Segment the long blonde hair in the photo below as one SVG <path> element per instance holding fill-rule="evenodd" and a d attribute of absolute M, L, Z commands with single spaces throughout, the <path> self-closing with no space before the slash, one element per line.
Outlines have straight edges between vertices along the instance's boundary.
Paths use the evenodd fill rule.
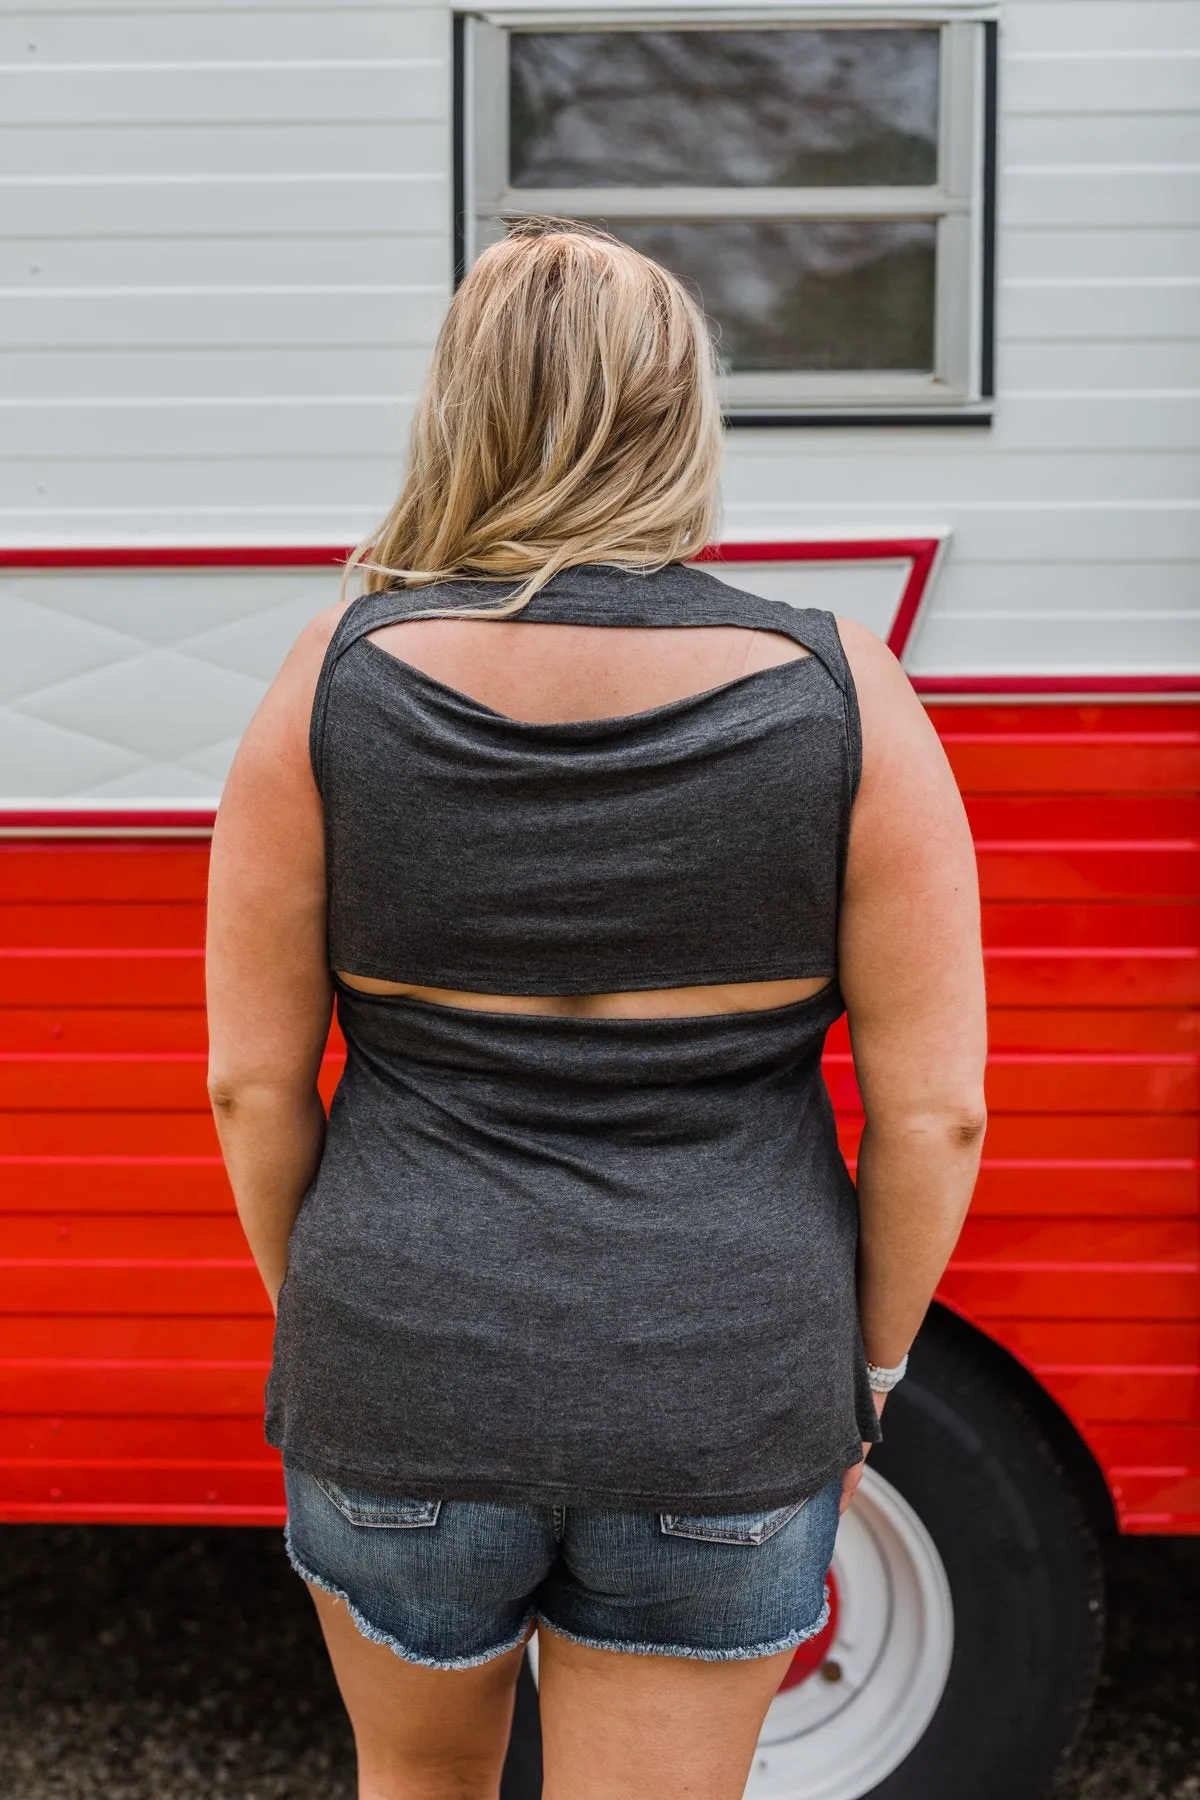
<path fill-rule="evenodd" d="M 713 533 L 722 435 L 712 341 L 704 316 L 676 278 L 646 257 L 595 228 L 555 219 L 521 222 L 480 256 L 449 305 L 413 422 L 407 477 L 393 509 L 347 563 L 346 576 L 361 568 L 367 592 L 466 577 L 486 581 L 527 577 L 515 595 L 501 605 L 455 613 L 492 617 L 514 614 L 561 569 L 587 562 L 610 562 L 648 571 L 698 552 Z"/>

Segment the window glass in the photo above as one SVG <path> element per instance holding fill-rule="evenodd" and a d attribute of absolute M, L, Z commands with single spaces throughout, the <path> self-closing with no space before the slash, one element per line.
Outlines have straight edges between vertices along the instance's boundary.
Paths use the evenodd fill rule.
<path fill-rule="evenodd" d="M 513 32 L 510 41 L 510 183 L 511 187 L 934 185 L 937 181 L 938 29 L 799 28 L 784 29 L 543 32 Z"/>
<path fill-rule="evenodd" d="M 724 372 L 857 370 L 930 371 L 933 365 L 935 250 L 936 225 L 926 221 L 811 222 L 741 219 L 716 221 L 608 222 L 618 235 L 680 276 L 700 299 L 718 331 L 718 351 Z"/>

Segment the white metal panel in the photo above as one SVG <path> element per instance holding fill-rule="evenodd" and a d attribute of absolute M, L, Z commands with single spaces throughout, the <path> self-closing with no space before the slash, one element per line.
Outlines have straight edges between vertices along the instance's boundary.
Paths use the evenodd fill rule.
<path fill-rule="evenodd" d="M 1027 113 L 1059 114 L 1116 114 L 1193 110 L 1195 104 L 1198 52 L 1189 47 L 1181 50 L 1125 51 L 1008 52 L 1002 59 L 1006 110 L 1014 116 Z M 1180 0 L 1179 11 L 1184 12 L 1191 0 Z M 1080 33 L 1087 31 L 1081 14 Z"/>
<path fill-rule="evenodd" d="M 9 326 L 0 360 L 0 396 L 53 406 L 0 408 L 0 539 L 11 541 L 353 542 L 394 496 L 413 395 L 448 292 L 451 250 L 449 8 L 426 3 L 204 5 L 195 0 L 89 0 L 31 5 L 0 20 L 5 105 L 0 133 L 0 281 Z M 728 438 L 724 536 L 746 539 L 953 532 L 952 543 L 908 664 L 926 674 L 1131 672 L 1200 666 L 1195 624 L 1200 525 L 1200 0 L 1002 0 L 998 394 L 992 429 L 737 431 Z M 0 609 L 0 792 L 200 800 L 213 794 L 240 724 L 300 621 L 332 594 L 320 575 L 11 576 Z M 760 565 L 734 574 L 744 586 L 883 619 L 897 571 Z M 755 6 L 755 16 L 813 16 L 812 8 Z M 701 7 L 709 18 L 750 16 L 727 3 Z M 864 10 L 834 0 L 824 11 L 851 19 Z M 929 10 L 896 0 L 897 18 Z"/>

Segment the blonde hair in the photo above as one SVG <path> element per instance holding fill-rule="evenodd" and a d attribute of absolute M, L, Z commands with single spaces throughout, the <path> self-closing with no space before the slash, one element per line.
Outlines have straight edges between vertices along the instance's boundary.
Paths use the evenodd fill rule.
<path fill-rule="evenodd" d="M 487 581 L 527 577 L 514 597 L 489 609 L 454 609 L 456 616 L 507 616 L 520 610 L 557 572 L 580 563 L 609 562 L 647 571 L 697 553 L 714 532 L 721 432 L 712 340 L 704 316 L 676 278 L 649 259 L 596 228 L 555 220 L 522 221 L 480 256 L 449 305 L 413 423 L 407 475 L 399 497 L 380 527 L 348 560 L 346 576 L 361 568 L 367 592 L 465 577 Z"/>

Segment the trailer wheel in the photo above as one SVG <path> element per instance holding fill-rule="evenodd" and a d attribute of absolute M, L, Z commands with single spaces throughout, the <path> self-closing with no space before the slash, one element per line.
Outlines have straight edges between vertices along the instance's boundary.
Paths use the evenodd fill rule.
<path fill-rule="evenodd" d="M 1103 1588 L 1099 1533 L 1050 1417 L 1022 1373 L 960 1322 L 935 1311 L 913 1352 L 909 1376 L 888 1402 L 885 1443 L 873 1452 L 858 1495 L 842 1522 L 832 1573 L 832 1617 L 824 1634 L 799 1651 L 766 1718 L 745 1800 L 1038 1800 L 1048 1792 L 1087 1715 L 1103 1644 Z M 506 1793 L 532 1800 L 539 1787 L 518 1781 Z M 513 1737 L 537 1731 L 531 1708 Z"/>
<path fill-rule="evenodd" d="M 827 1641 L 794 1664 L 767 1717 L 745 1800 L 1031 1800 L 1047 1794 L 1087 1715 L 1103 1645 L 1103 1577 L 1099 1537 L 1076 1475 L 1066 1465 L 1045 1407 L 1027 1393 L 1028 1378 L 960 1322 L 935 1311 L 913 1352 L 910 1375 L 888 1402 L 885 1444 L 873 1452 L 858 1496 L 843 1521 L 832 1571 L 838 1607 Z"/>

